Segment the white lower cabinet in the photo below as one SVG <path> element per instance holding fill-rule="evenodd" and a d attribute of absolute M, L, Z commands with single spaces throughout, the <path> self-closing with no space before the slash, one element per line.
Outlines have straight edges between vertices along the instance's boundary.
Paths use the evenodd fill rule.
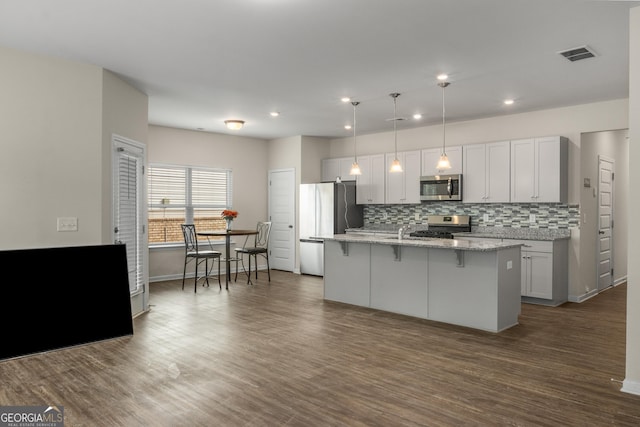
<path fill-rule="evenodd" d="M 524 244 L 521 248 L 521 295 L 524 302 L 536 303 L 555 306 L 562 304 L 568 300 L 568 242 L 564 240 L 548 241 L 512 240 Z"/>

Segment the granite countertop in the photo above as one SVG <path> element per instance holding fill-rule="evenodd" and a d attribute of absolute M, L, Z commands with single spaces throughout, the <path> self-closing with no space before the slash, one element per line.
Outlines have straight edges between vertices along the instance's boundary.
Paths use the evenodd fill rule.
<path fill-rule="evenodd" d="M 492 251 L 521 246 L 520 243 L 499 242 L 491 241 L 471 241 L 459 239 L 420 238 L 414 237 L 405 237 L 399 240 L 396 233 L 394 236 L 389 236 L 384 233 L 356 233 L 346 234 L 337 234 L 332 237 L 327 237 L 323 239 L 349 243 L 359 243 L 378 244 L 398 246 L 407 246 L 440 249 L 449 249 L 471 251 Z"/>
<path fill-rule="evenodd" d="M 457 232 L 453 233 L 455 238 L 473 237 L 497 239 L 507 239 L 548 241 L 570 239 L 571 235 L 570 230 L 566 229 L 547 229 L 525 228 L 495 227 L 481 227 L 473 226 L 470 232 Z M 373 224 L 371 225 L 366 225 L 360 228 L 347 229 L 345 233 L 350 234 L 389 235 L 397 236 L 398 230 L 403 224 Z M 428 228 L 427 224 L 412 224 L 408 233 L 418 230 Z"/>

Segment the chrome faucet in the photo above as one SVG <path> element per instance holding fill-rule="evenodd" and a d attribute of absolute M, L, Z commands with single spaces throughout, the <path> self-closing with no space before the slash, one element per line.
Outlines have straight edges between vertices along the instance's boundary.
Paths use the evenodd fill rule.
<path fill-rule="evenodd" d="M 404 225 L 398 229 L 398 239 L 402 239 L 405 235 L 406 232 L 411 229 L 411 225 Z"/>

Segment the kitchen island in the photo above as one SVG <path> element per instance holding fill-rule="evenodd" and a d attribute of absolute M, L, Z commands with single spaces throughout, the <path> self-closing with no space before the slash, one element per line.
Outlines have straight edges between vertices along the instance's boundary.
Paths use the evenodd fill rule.
<path fill-rule="evenodd" d="M 520 243 L 470 241 L 454 239 L 424 239 L 407 237 L 400 239 L 396 236 L 357 234 L 341 234 L 325 239 L 324 250 L 324 299 L 402 314 L 494 332 L 499 332 L 518 324 L 521 302 L 520 298 L 521 282 Z"/>

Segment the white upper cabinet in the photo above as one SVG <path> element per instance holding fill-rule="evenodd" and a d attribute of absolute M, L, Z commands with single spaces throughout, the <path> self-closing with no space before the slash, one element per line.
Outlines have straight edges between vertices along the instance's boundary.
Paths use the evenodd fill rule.
<path fill-rule="evenodd" d="M 463 203 L 504 203 L 510 201 L 510 141 L 503 141 L 491 143 L 464 145 L 463 150 L 464 163 L 463 168 Z"/>
<path fill-rule="evenodd" d="M 386 191 L 385 204 L 415 204 L 420 203 L 420 191 L 419 182 L 421 171 L 421 150 L 398 152 L 398 157 L 404 172 L 388 172 L 395 157 L 395 153 L 386 153 Z"/>
<path fill-rule="evenodd" d="M 453 146 L 446 148 L 446 152 L 451 164 L 451 169 L 438 169 L 436 168 L 442 152 L 441 148 L 434 148 L 421 150 L 422 157 L 421 176 L 431 176 L 444 174 L 446 175 L 459 174 L 463 174 L 463 151 L 462 146 Z"/>
<path fill-rule="evenodd" d="M 354 158 L 352 157 L 344 157 L 342 158 L 323 159 L 321 163 L 321 181 L 326 182 L 335 181 L 338 176 L 340 177 L 342 181 L 355 181 L 355 176 L 349 174 Z"/>
<path fill-rule="evenodd" d="M 566 203 L 568 192 L 568 142 L 566 138 L 557 136 L 526 139 L 511 141 L 511 202 L 532 203 Z"/>
<path fill-rule="evenodd" d="M 358 161 L 362 174 L 356 177 L 356 204 L 385 204 L 385 197 L 386 163 L 384 154 L 359 156 Z"/>

